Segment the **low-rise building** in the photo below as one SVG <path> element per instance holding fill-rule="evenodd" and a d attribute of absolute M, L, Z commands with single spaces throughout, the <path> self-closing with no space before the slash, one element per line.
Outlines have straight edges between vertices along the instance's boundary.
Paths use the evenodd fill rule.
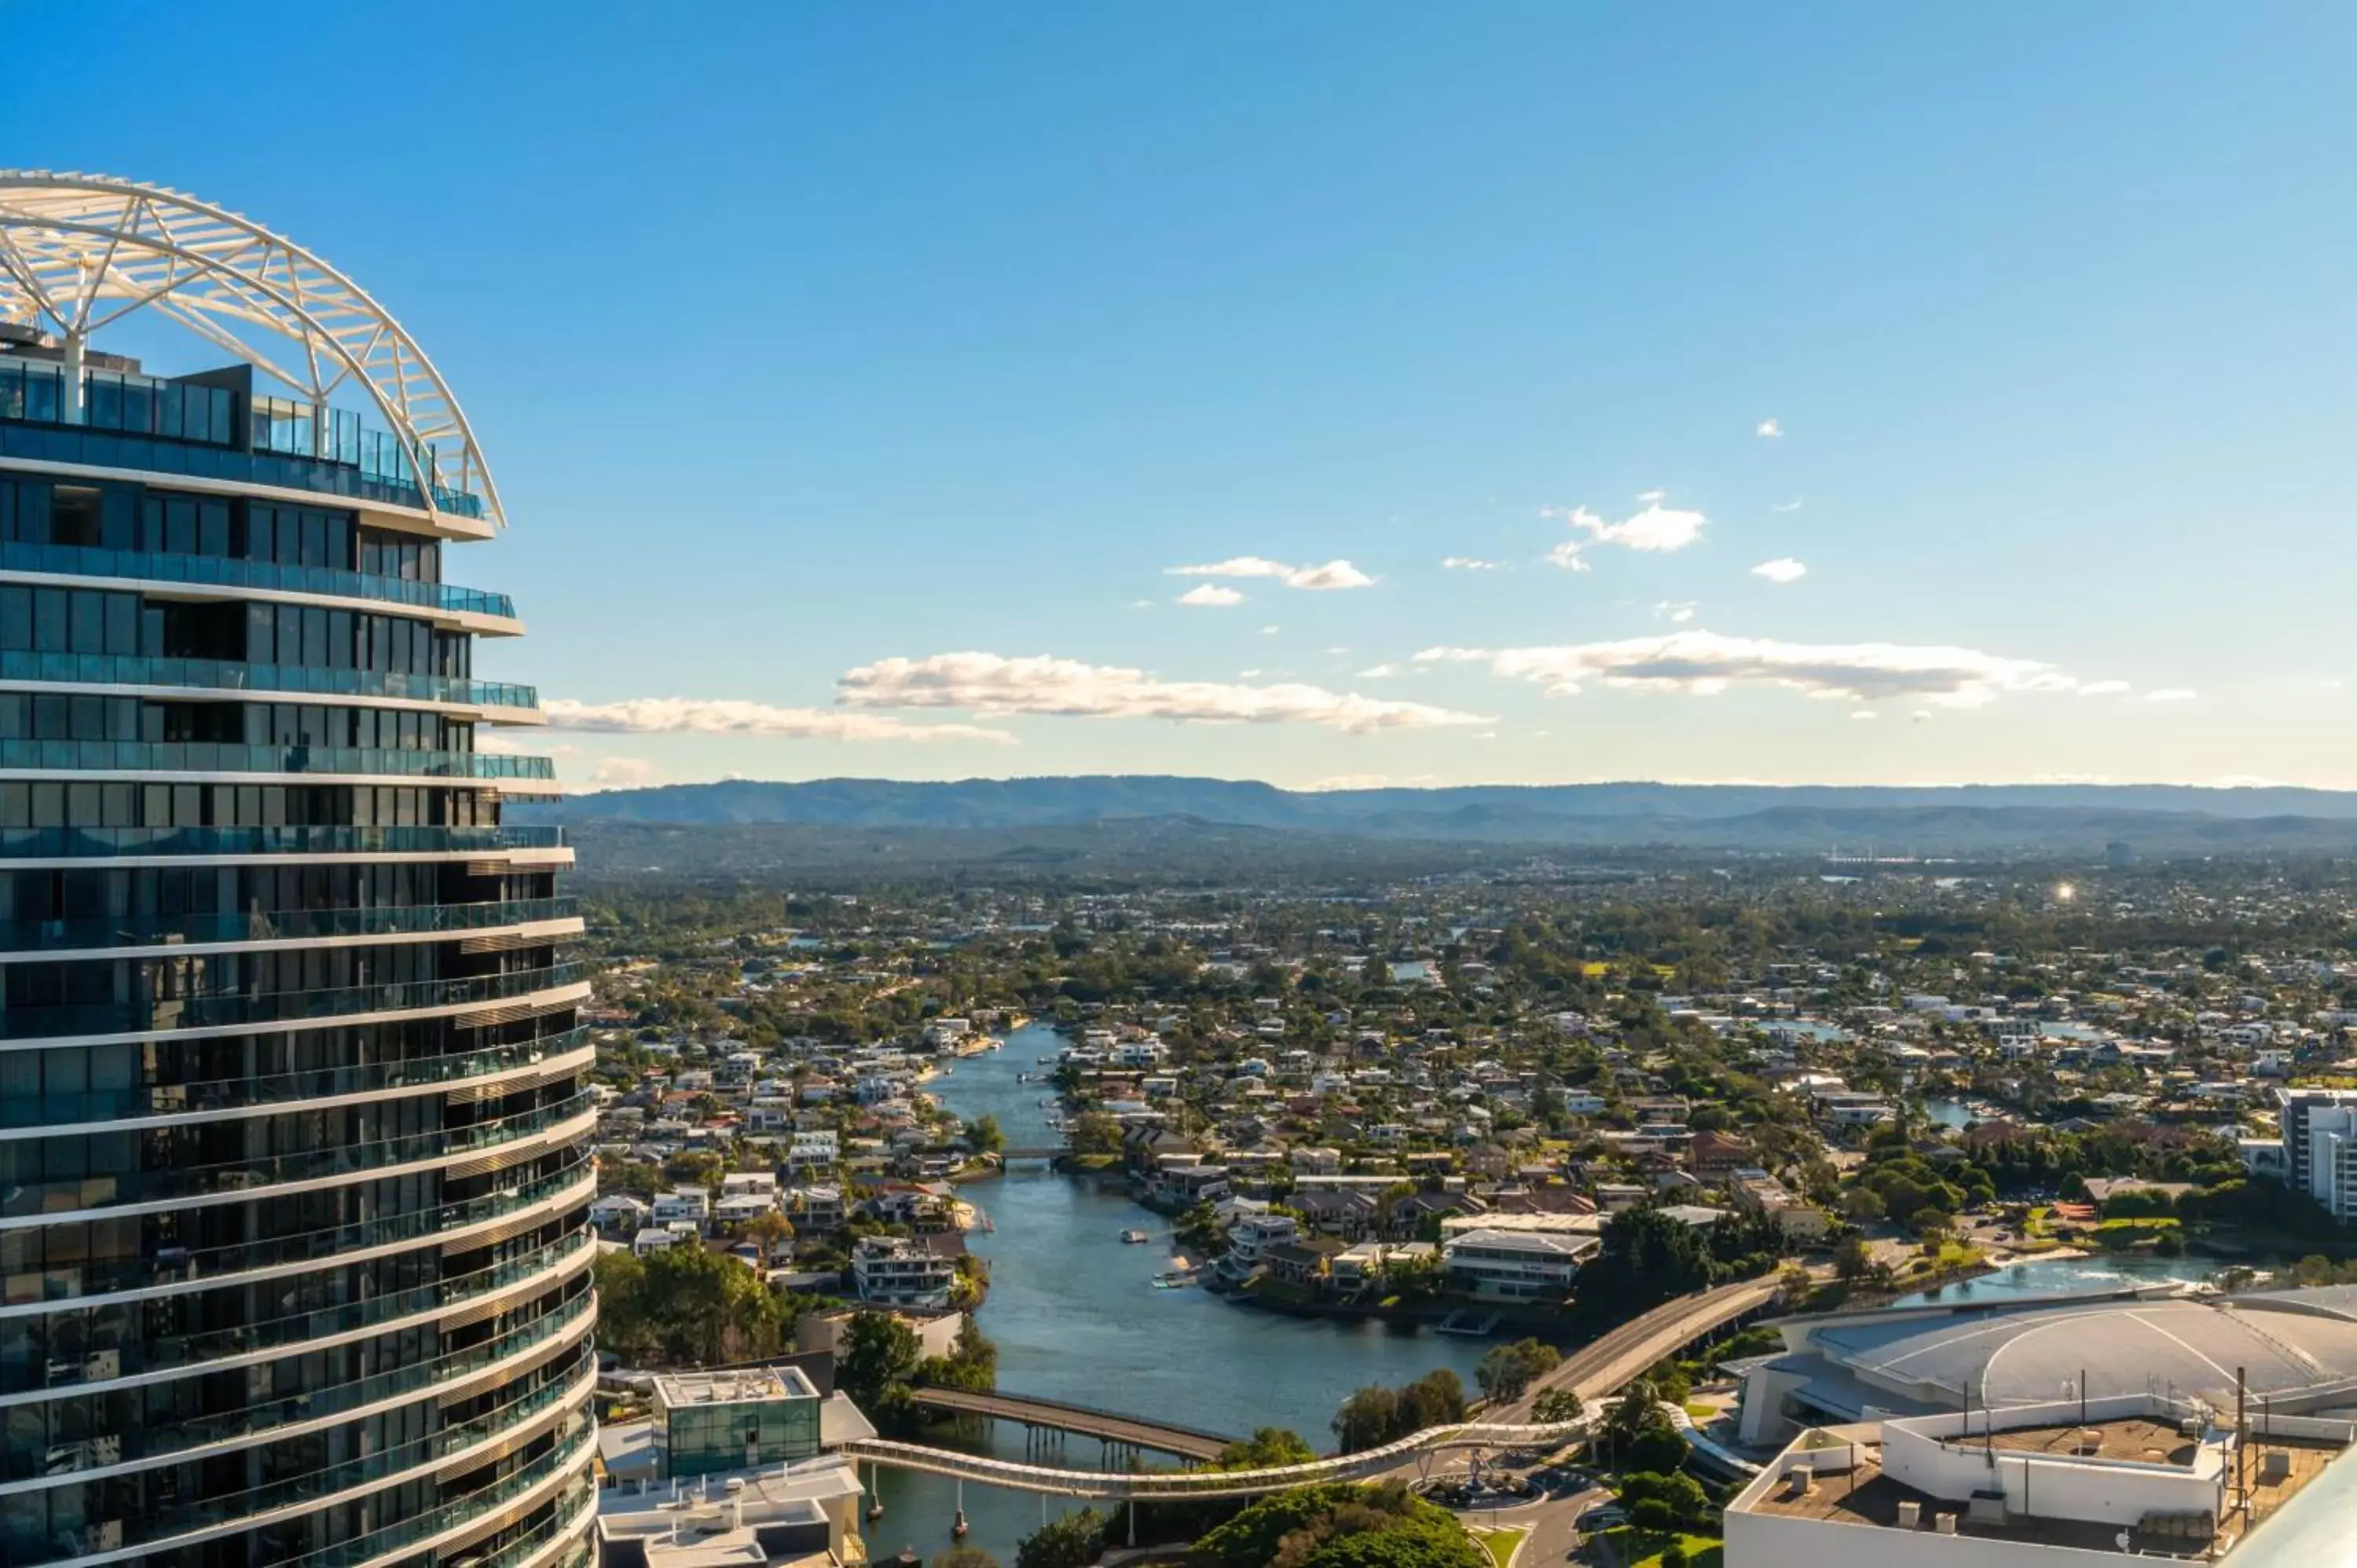
<path fill-rule="evenodd" d="M 1597 1238 L 1545 1230 L 1471 1229 L 1455 1233 L 1443 1241 L 1441 1252 L 1445 1274 L 1451 1287 L 1475 1296 L 1491 1299 L 1561 1301 L 1568 1297 L 1578 1268 L 1600 1245 Z"/>
<path fill-rule="evenodd" d="M 956 1277 L 955 1262 L 911 1239 L 885 1236 L 862 1236 L 854 1249 L 852 1273 L 856 1292 L 861 1302 L 880 1305 L 946 1309 Z"/>

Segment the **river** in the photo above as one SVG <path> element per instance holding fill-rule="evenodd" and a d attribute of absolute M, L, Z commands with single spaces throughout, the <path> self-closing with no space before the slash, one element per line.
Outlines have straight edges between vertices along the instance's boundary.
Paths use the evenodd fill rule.
<path fill-rule="evenodd" d="M 1321 1449 L 1331 1445 L 1328 1422 L 1347 1394 L 1369 1382 L 1403 1383 L 1440 1366 L 1455 1368 L 1469 1386 L 1486 1343 L 1364 1325 L 1294 1319 L 1232 1305 L 1199 1290 L 1155 1290 L 1151 1278 L 1170 1265 L 1169 1222 L 1114 1192 L 1061 1175 L 1021 1169 L 962 1189 L 996 1226 L 970 1239 L 974 1251 L 990 1260 L 992 1285 L 976 1322 L 1000 1348 L 999 1386 L 1007 1391 L 1059 1399 L 1239 1435 L 1263 1424 L 1291 1427 Z M 1036 1025 L 1014 1032 L 1002 1051 L 962 1059 L 926 1088 L 962 1118 L 995 1114 L 1011 1147 L 1056 1143 L 1040 1101 L 1054 1094 L 1046 1084 L 1017 1082 L 1066 1044 L 1053 1030 Z M 867 1529 L 870 1553 L 887 1557 L 907 1545 L 928 1561 L 950 1545 L 955 1484 L 942 1478 L 886 1471 L 880 1487 L 887 1514 Z M 1010 1563 L 1016 1541 L 1041 1522 L 1039 1498 L 968 1485 L 963 1493 L 973 1544 Z M 1011 1424 L 992 1435 L 990 1451 L 1021 1460 L 1025 1434 Z M 1084 1468 L 1098 1464 L 1097 1444 L 1075 1436 L 1065 1443 L 1065 1462 Z M 1124 1229 L 1148 1230 L 1157 1240 L 1148 1246 L 1121 1242 Z M 1071 1505 L 1049 1499 L 1050 1516 Z"/>
<path fill-rule="evenodd" d="M 1000 1348 L 999 1387 L 1242 1436 L 1261 1424 L 1290 1427 L 1321 1449 L 1330 1446 L 1330 1415 L 1351 1391 L 1372 1382 L 1398 1385 L 1441 1366 L 1455 1368 L 1469 1387 L 1486 1343 L 1359 1324 L 1293 1319 L 1239 1306 L 1196 1290 L 1155 1290 L 1150 1281 L 1170 1263 L 1169 1223 L 1119 1193 L 1040 1169 L 1024 1170 L 962 1189 L 996 1226 L 970 1239 L 974 1251 L 991 1260 L 992 1285 L 976 1320 Z M 961 1118 L 996 1115 L 1010 1147 L 1040 1146 L 1058 1141 L 1041 1102 L 1054 1091 L 1018 1076 L 1041 1073 L 1065 1040 L 1044 1025 L 1015 1031 L 1002 1051 L 962 1059 L 927 1088 Z M 888 1557 L 907 1546 L 929 1561 L 951 1545 L 956 1484 L 942 1478 L 887 1470 L 879 1482 L 886 1515 L 866 1528 L 871 1556 Z M 1950 1291 L 1945 1299 L 1984 1299 L 2104 1285 L 2126 1275 L 2201 1278 L 2214 1263 L 2096 1258 L 2079 1262 L 2029 1263 Z M 963 1492 L 973 1544 L 1010 1564 L 1017 1541 L 1047 1518 L 1079 1504 L 970 1485 Z M 929 1439 L 1025 1458 L 1023 1429 L 1010 1424 L 982 1438 L 939 1431 Z M 1097 1444 L 1077 1436 L 1066 1441 L 1064 1461 L 1082 1468 L 1099 1463 Z M 1154 1245 L 1123 1244 L 1125 1228 L 1152 1231 Z"/>

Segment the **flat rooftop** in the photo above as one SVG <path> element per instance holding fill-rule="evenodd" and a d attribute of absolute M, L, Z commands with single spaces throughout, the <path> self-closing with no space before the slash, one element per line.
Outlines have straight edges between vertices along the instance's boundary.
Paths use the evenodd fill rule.
<path fill-rule="evenodd" d="M 1916 1530 L 1932 1531 L 1939 1515 L 1953 1516 L 1956 1534 L 2117 1554 L 2119 1524 L 2010 1513 L 2002 1522 L 1972 1520 L 1965 1502 L 1933 1497 L 1882 1474 L 1879 1436 L 1857 1439 L 1854 1469 L 1817 1476 L 1803 1492 L 1780 1477 L 1746 1507 L 1754 1513 L 1873 1528 L 1900 1529 L 1900 1504 L 1913 1501 L 1920 1512 Z M 2263 1524 L 2319 1477 L 2345 1451 L 2323 1441 L 2265 1437 L 2253 1427 L 2247 1459 L 2248 1509 L 2234 1504 L 2233 1480 L 2228 1481 L 2228 1511 L 2206 1539 L 2129 1530 L 2132 1549 L 2145 1555 L 2206 1557 L 2223 1552 Z M 2093 1456 L 2113 1460 L 2190 1466 L 2196 1444 L 2171 1426 L 2140 1417 L 2071 1425 L 2025 1428 L 1996 1433 L 1993 1445 L 2000 1451 L 2051 1453 L 2059 1458 L 2078 1455 L 2084 1434 L 2093 1439 Z M 2284 1455 L 2285 1473 L 2267 1478 L 2267 1455 Z"/>
<path fill-rule="evenodd" d="M 816 1388 L 798 1368 L 787 1367 L 659 1374 L 653 1379 L 658 1401 L 666 1408 L 679 1408 L 694 1405 L 736 1404 L 793 1399 L 817 1399 Z"/>

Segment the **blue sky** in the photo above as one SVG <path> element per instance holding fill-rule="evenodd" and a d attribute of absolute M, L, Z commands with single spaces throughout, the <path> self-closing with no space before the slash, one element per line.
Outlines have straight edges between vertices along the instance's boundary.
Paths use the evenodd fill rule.
<path fill-rule="evenodd" d="M 561 728 L 527 738 L 576 782 L 1172 770 L 1279 781 L 2271 779 L 2357 788 L 2350 608 L 2357 346 L 2347 173 L 2357 141 L 2357 12 L 2344 5 L 1421 5 L 334 7 L 15 5 L 0 165 L 102 170 L 191 190 L 305 241 L 370 287 L 435 354 L 484 441 L 510 511 L 507 537 L 453 554 L 452 578 L 515 593 L 533 636 L 482 651 L 486 673 L 539 682 Z"/>

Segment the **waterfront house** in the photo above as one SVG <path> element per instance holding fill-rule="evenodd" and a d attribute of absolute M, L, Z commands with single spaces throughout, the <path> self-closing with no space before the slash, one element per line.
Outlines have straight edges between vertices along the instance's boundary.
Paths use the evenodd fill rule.
<path fill-rule="evenodd" d="M 1601 1244 L 1595 1236 L 1545 1230 L 1481 1229 L 1460 1231 L 1448 1237 L 1440 1249 L 1445 1273 L 1450 1287 L 1482 1299 L 1560 1301 L 1568 1298 L 1577 1269 Z"/>
<path fill-rule="evenodd" d="M 864 1236 L 855 1244 L 852 1273 L 856 1293 L 863 1303 L 895 1306 L 946 1309 L 956 1277 L 955 1262 L 913 1239 L 885 1236 Z"/>

